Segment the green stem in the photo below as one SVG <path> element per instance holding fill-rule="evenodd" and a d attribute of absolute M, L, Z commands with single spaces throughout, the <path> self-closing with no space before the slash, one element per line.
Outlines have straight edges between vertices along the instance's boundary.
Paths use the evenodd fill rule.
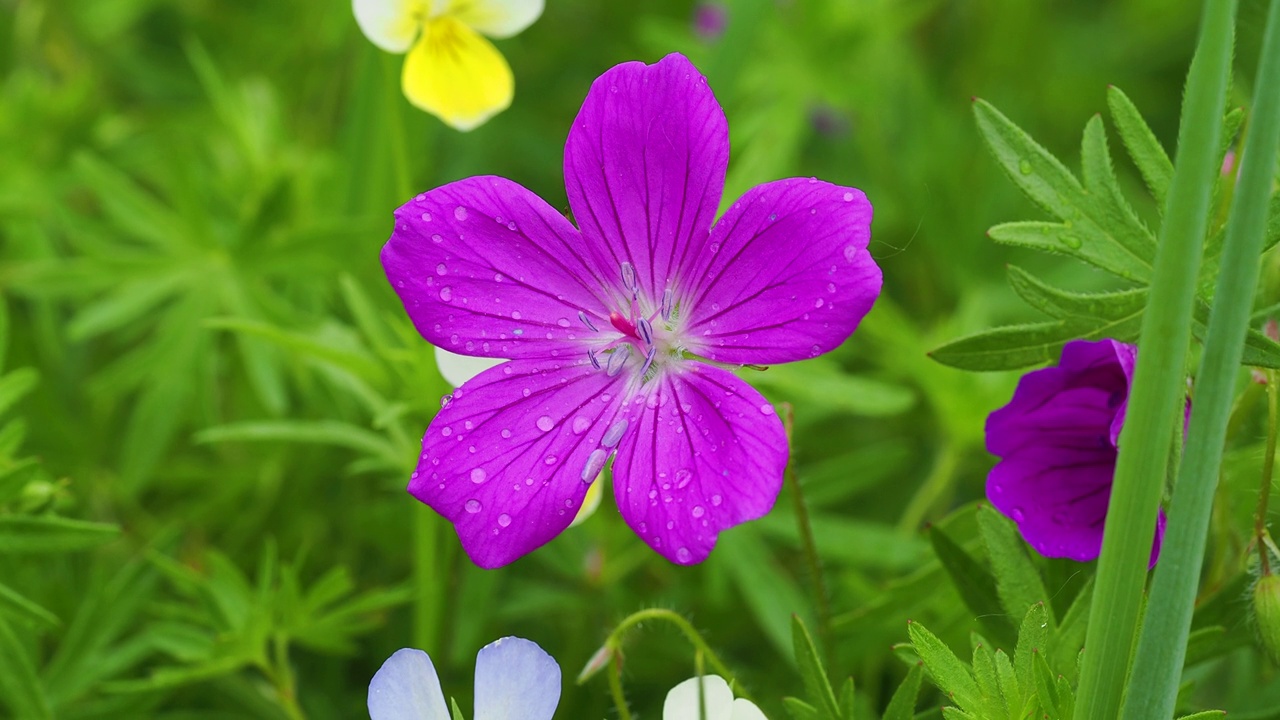
<path fill-rule="evenodd" d="M 785 472 L 784 482 L 790 487 L 799 531 L 808 568 L 818 617 L 819 635 L 823 650 L 825 664 L 830 673 L 834 667 L 834 635 L 832 630 L 830 601 L 804 494 L 795 471 L 795 455 L 793 450 Z M 788 446 L 793 448 L 794 409 L 788 402 L 784 407 L 783 417 Z"/>
<path fill-rule="evenodd" d="M 696 653 L 700 653 L 715 672 L 725 679 L 734 688 L 737 695 L 746 699 L 750 699 L 749 695 L 744 692 L 734 676 L 709 646 L 698 631 L 682 616 L 675 612 L 664 608 L 652 608 L 633 613 L 622 620 L 605 641 L 605 646 L 614 649 L 613 657 L 615 662 L 620 663 L 622 639 L 630 630 L 649 620 L 661 620 L 672 623 L 683 633 L 693 646 Z"/>
<path fill-rule="evenodd" d="M 282 709 L 290 720 L 306 720 L 306 716 L 297 701 L 296 685 L 288 657 L 288 637 L 282 633 L 276 633 L 273 638 L 273 655 L 271 675 Z"/>
<path fill-rule="evenodd" d="M 1212 184 L 1218 175 L 1217 158 L 1231 54 L 1235 0 L 1209 0 L 1205 5 L 1197 50 L 1189 71 L 1176 162 L 1155 257 L 1149 299 L 1143 319 L 1138 356 L 1124 424 L 1089 620 L 1075 720 L 1115 720 L 1120 709 L 1142 603 L 1142 593 L 1174 428 L 1185 395 L 1184 370 L 1190 338 L 1191 314 L 1203 240 L 1206 235 Z"/>
<path fill-rule="evenodd" d="M 617 709 L 620 720 L 633 720 L 624 695 L 621 681 L 622 667 L 621 654 L 615 653 L 612 658 L 610 664 L 609 681 L 610 691 Z"/>
<path fill-rule="evenodd" d="M 1268 419 L 1268 430 L 1262 468 L 1259 500 L 1255 515 L 1255 540 L 1259 555 L 1262 575 L 1271 575 L 1270 562 L 1270 554 L 1266 546 L 1266 518 L 1273 479 L 1274 462 L 1277 440 L 1277 427 L 1280 420 L 1280 390 L 1277 386 L 1278 374 L 1271 370 L 1267 375 Z"/>
<path fill-rule="evenodd" d="M 1172 497 L 1165 543 L 1152 585 L 1146 620 L 1140 639 L 1124 718 L 1169 718 L 1174 712 L 1206 544 L 1213 501 L 1219 476 L 1228 421 L 1259 273 L 1273 170 L 1280 141 L 1280 48 L 1280 0 L 1272 0 L 1265 39 L 1250 130 L 1243 153 L 1238 184 L 1228 220 L 1224 250 L 1208 326 L 1186 446 L 1186 455 Z M 1222 32 L 1229 35 L 1229 15 Z"/>

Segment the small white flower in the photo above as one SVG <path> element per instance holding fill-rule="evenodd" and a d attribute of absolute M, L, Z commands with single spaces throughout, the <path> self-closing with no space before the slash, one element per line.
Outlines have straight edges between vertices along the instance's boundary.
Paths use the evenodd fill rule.
<path fill-rule="evenodd" d="M 561 676 L 559 665 L 534 642 L 516 637 L 505 637 L 485 646 L 477 653 L 475 676 L 475 705 L 474 720 L 551 720 L 560 698 Z M 371 720 L 451 720 L 436 671 L 426 652 L 405 647 L 386 660 L 370 682 L 367 702 Z"/>
<path fill-rule="evenodd" d="M 708 675 L 701 678 L 703 707 L 700 707 L 698 683 L 699 678 L 692 678 L 681 683 L 670 690 L 664 703 L 663 720 L 767 720 L 764 714 L 750 701 L 740 698 L 735 699 L 727 682 L 718 675 Z M 701 713 L 705 706 L 705 716 Z"/>

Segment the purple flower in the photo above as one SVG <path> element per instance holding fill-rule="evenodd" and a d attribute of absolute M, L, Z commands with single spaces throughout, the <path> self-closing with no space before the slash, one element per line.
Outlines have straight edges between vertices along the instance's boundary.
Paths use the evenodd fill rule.
<path fill-rule="evenodd" d="M 1059 365 L 1030 372 L 1021 378 L 1010 403 L 989 415 L 986 425 L 987 450 L 1001 458 L 988 476 L 987 495 L 995 508 L 1016 522 L 1024 539 L 1041 555 L 1089 562 L 1099 555 L 1117 455 L 1117 442 L 1123 425 L 1137 350 L 1135 346 L 1108 339 L 1097 341 L 1073 341 L 1065 344 Z M 1165 516 L 1160 511 L 1150 562 L 1155 565 L 1164 531 Z"/>
<path fill-rule="evenodd" d="M 694 33 L 704 42 L 709 43 L 715 42 L 722 36 L 728 24 L 728 10 L 721 2 L 705 1 L 699 3 L 695 8 L 693 22 Z"/>
<path fill-rule="evenodd" d="M 614 495 L 624 520 L 647 544 L 672 561 L 689 565 L 707 557 L 720 531 L 768 513 L 777 497 L 789 450 L 773 406 L 725 366 L 796 361 L 828 352 L 849 337 L 878 295 L 882 276 L 867 252 L 872 209 L 862 192 L 812 179 L 785 179 L 752 188 L 712 226 L 723 189 L 729 152 L 726 118 L 704 79 L 686 58 L 672 54 L 651 67 L 635 61 L 614 67 L 595 81 L 568 135 L 564 164 L 568 201 L 579 228 L 530 191 L 499 177 L 472 177 L 426 192 L 397 210 L 395 229 L 381 256 L 385 269 L 415 326 L 427 340 L 458 354 L 512 359 L 464 383 L 430 423 L 408 491 L 452 522 L 468 555 L 480 567 L 500 567 L 543 545 L 567 527 L 609 456 L 613 461 Z"/>

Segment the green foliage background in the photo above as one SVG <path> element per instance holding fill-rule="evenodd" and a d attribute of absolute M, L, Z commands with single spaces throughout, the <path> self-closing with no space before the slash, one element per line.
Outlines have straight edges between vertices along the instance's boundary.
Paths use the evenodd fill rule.
<path fill-rule="evenodd" d="M 618 620 L 641 607 L 668 606 L 691 618 L 772 718 L 801 687 L 790 640 L 792 612 L 818 633 L 833 676 L 855 676 L 859 708 L 879 713 L 909 668 L 907 619 L 920 621 L 956 649 L 975 631 L 1013 634 L 1023 615 L 979 622 L 937 557 L 960 546 L 987 562 L 975 510 L 991 460 L 982 447 L 985 415 L 1008 399 L 1016 373 L 969 374 L 932 362 L 928 350 L 989 326 L 1043 319 L 1009 290 L 1003 266 L 1012 261 L 1059 286 L 1112 291 L 1109 279 L 1081 264 L 996 245 L 984 233 L 1003 221 L 1044 218 L 992 161 L 973 122 L 971 97 L 988 99 L 1071 167 L 1078 167 L 1080 128 L 1107 105 L 1107 84 L 1124 88 L 1170 153 L 1200 4 L 1146 0 L 1030 3 L 989 0 L 731 0 L 727 34 L 709 43 L 692 34 L 690 1 L 549 0 L 545 15 L 524 34 L 498 43 L 517 75 L 514 107 L 467 135 L 409 107 L 399 92 L 399 58 L 381 53 L 358 32 L 348 4 L 337 0 L 0 0 L 0 282 L 8 312 L 0 407 L 0 711 L 58 718 L 360 718 L 368 679 L 387 655 L 423 636 L 414 623 L 425 605 L 440 618 L 431 651 L 449 693 L 468 709 L 474 651 L 503 634 L 533 638 L 559 660 L 566 677 L 559 718 L 612 717 L 604 681 L 572 682 Z M 851 341 L 830 357 L 743 375 L 795 413 L 793 469 L 804 489 L 828 586 L 829 614 L 812 595 L 789 493 L 768 518 L 726 533 L 706 564 L 678 569 L 640 545 L 607 500 L 595 516 L 531 556 L 495 573 L 470 567 L 445 528 L 432 593 L 414 589 L 415 525 L 427 511 L 403 492 L 420 437 L 443 391 L 427 344 L 416 336 L 382 277 L 377 255 L 391 228 L 391 210 L 412 194 L 470 174 L 505 174 L 566 210 L 560 162 L 565 133 L 592 79 L 621 60 L 654 61 L 672 50 L 686 53 L 707 75 L 729 118 L 733 148 L 726 200 L 767 179 L 809 174 L 864 189 L 877 210 L 871 249 L 885 273 L 885 294 Z M 1189 669 L 1185 708 L 1226 707 L 1237 718 L 1280 717 L 1280 679 L 1252 645 L 1244 603 L 1247 529 L 1261 460 L 1261 391 L 1243 383 L 1204 583 L 1217 632 Z M 625 661 L 627 694 L 642 717 L 657 717 L 665 690 L 694 673 L 692 651 L 676 632 L 656 626 L 631 636 Z M 1234 103 L 1248 107 L 1264 2 L 1241 2 Z M 1033 558 L 1048 593 L 1063 610 L 1080 591 L 1089 567 Z M 1157 212 L 1133 166 L 1116 159 L 1121 187 L 1148 223 Z M 1279 301 L 1275 255 L 1268 256 L 1260 304 Z M 932 522 L 946 531 L 942 550 L 922 530 Z"/>

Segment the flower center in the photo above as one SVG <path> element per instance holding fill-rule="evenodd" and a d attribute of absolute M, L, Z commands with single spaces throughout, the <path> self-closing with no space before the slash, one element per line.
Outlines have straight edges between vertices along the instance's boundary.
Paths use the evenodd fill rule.
<path fill-rule="evenodd" d="M 621 308 L 612 310 L 608 317 L 609 325 L 618 334 L 613 336 L 607 329 L 603 331 L 585 312 L 579 312 L 579 318 L 587 328 L 602 335 L 605 343 L 588 348 L 588 355 L 593 365 L 613 376 L 630 364 L 642 383 L 651 378 L 658 369 L 682 356 L 682 348 L 678 340 L 677 314 L 674 293 L 670 288 L 666 289 L 657 307 L 641 294 L 636 278 L 634 267 L 628 262 L 622 262 L 620 272 L 624 293 L 620 303 Z"/>

